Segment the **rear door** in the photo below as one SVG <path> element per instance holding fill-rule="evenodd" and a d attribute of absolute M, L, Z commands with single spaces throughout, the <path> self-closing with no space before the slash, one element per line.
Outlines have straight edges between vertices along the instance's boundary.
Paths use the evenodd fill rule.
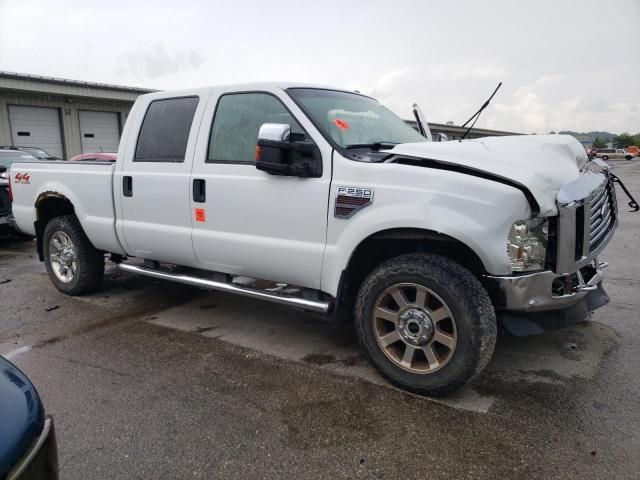
<path fill-rule="evenodd" d="M 282 89 L 268 88 L 263 91 L 225 92 L 220 95 L 212 94 L 204 115 L 194 161 L 192 180 L 193 244 L 198 261 L 206 269 L 283 282 L 310 288 L 319 288 L 326 237 L 327 211 L 331 174 L 331 147 Z M 272 175 L 255 168 L 255 151 L 259 128 L 264 123 L 287 123 L 293 133 L 303 133 L 319 147 L 322 154 L 323 172 L 321 178 L 304 178 Z"/>
<path fill-rule="evenodd" d="M 117 152 L 120 138 L 120 131 L 118 114 L 114 112 L 86 111 L 78 111 L 82 149 L 82 153 L 105 152 Z"/>
<path fill-rule="evenodd" d="M 61 134 L 59 110 L 55 108 L 36 107 L 12 105 L 8 105 L 9 117 L 13 145 L 20 146 L 37 147 L 46 150 L 49 155 L 60 158 L 64 157 L 62 138 Z"/>
<path fill-rule="evenodd" d="M 120 199 L 121 208 L 117 228 L 123 239 L 129 255 L 160 261 L 190 266 L 196 263 L 191 237 L 190 177 L 194 150 L 199 124 L 206 101 L 206 95 L 186 95 L 177 97 L 153 99 L 139 105 L 128 133 L 138 137 L 125 139 L 126 148 L 118 154 L 123 156 L 119 172 L 114 178 L 114 193 Z"/>

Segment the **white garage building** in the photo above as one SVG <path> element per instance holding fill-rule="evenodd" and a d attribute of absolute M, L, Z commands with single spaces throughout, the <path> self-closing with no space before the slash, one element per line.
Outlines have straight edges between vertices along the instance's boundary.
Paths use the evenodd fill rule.
<path fill-rule="evenodd" d="M 68 159 L 80 153 L 95 152 L 116 152 L 121 131 L 132 104 L 139 95 L 153 91 L 152 90 L 5 72 L 0 72 L 0 145 L 30 146 L 42 148 L 52 156 Z"/>

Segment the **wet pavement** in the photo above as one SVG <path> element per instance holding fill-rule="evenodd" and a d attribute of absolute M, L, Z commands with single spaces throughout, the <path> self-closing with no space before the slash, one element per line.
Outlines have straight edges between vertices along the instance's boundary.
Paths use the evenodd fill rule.
<path fill-rule="evenodd" d="M 316 316 L 270 304 L 109 271 L 102 292 L 82 298 L 69 298 L 53 288 L 29 241 L 0 238 L 0 353 L 9 357 L 35 382 L 48 412 L 56 419 L 62 479 L 143 478 L 389 478 L 640 478 L 640 214 L 628 214 L 624 195 L 620 192 L 621 227 L 601 259 L 610 263 L 605 284 L 612 303 L 596 312 L 590 321 L 569 329 L 528 338 L 500 337 L 493 360 L 479 379 L 449 398 L 434 400 L 415 396 L 390 387 L 359 355 L 352 329 L 331 327 Z M 640 197 L 640 163 L 615 163 L 614 170 L 635 194 Z"/>

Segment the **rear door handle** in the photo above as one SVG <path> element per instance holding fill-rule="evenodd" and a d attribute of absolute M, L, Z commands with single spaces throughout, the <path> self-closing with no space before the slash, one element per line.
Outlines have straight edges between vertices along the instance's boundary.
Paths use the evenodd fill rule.
<path fill-rule="evenodd" d="M 204 179 L 193 179 L 193 201 L 197 203 L 204 203 L 206 200 L 206 183 Z"/>
<path fill-rule="evenodd" d="M 133 195 L 133 190 L 132 177 L 130 176 L 123 176 L 123 195 L 126 197 L 132 197 Z"/>

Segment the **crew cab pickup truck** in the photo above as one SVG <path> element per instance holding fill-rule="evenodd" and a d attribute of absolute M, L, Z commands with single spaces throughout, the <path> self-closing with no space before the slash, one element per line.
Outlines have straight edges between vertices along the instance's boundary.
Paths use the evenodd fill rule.
<path fill-rule="evenodd" d="M 516 334 L 530 334 L 584 320 L 588 313 L 609 301 L 602 286 L 604 264 L 597 258 L 614 234 L 618 220 L 613 180 L 603 161 L 589 162 L 582 146 L 572 137 L 560 135 L 519 136 L 432 143 L 372 98 L 359 93 L 306 85 L 266 83 L 153 93 L 138 97 L 123 130 L 116 162 L 35 162 L 11 167 L 14 218 L 21 231 L 36 236 L 38 252 L 56 288 L 70 295 L 81 295 L 100 288 L 107 255 L 125 271 L 276 302 L 329 315 L 338 321 L 353 319 L 362 348 L 375 367 L 395 385 L 423 394 L 440 395 L 456 389 L 479 373 L 491 358 L 499 325 Z M 247 277 L 286 284 L 289 288 L 257 288 L 237 279 Z"/>
<path fill-rule="evenodd" d="M 622 160 L 620 159 L 631 160 L 634 156 L 623 149 L 603 148 L 597 150 L 596 156 L 601 159 L 605 161 L 612 159 Z"/>

